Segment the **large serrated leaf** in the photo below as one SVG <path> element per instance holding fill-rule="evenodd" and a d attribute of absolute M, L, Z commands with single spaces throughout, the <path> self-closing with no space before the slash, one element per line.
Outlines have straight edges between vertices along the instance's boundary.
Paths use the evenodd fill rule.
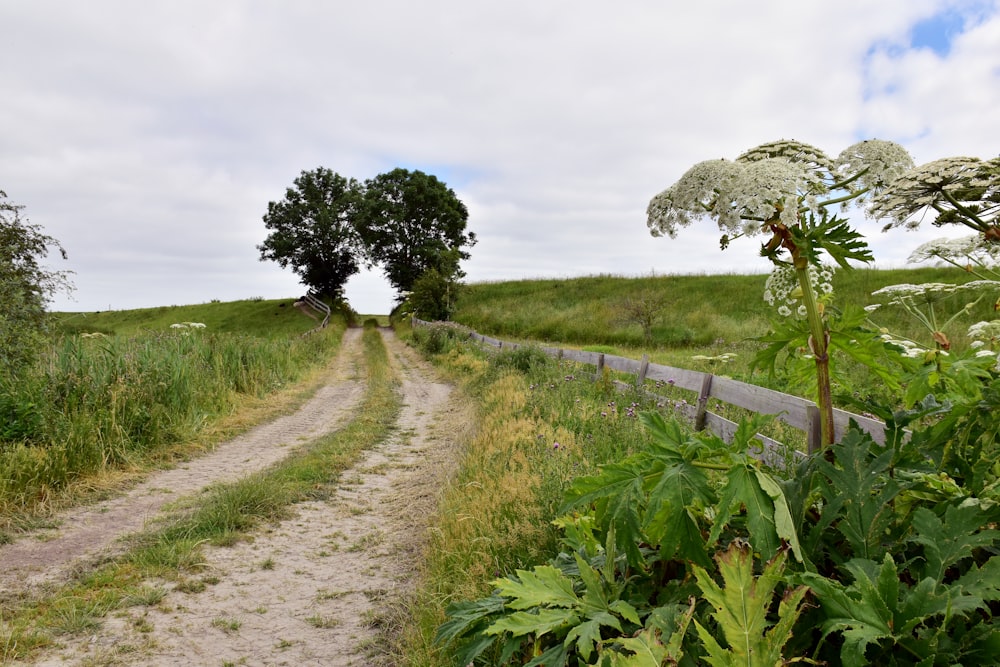
<path fill-rule="evenodd" d="M 712 544 L 717 542 L 724 529 L 741 509 L 745 509 L 745 518 L 749 541 L 756 552 L 766 559 L 772 558 L 781 546 L 775 523 L 774 503 L 770 497 L 761 487 L 755 469 L 751 466 L 741 462 L 729 470 L 726 476 L 726 483 L 721 492 L 719 501 L 716 507 L 716 517 L 707 541 Z"/>
<path fill-rule="evenodd" d="M 946 569 L 962 560 L 973 556 L 973 550 L 993 546 L 1000 537 L 1000 531 L 984 528 L 989 518 L 978 506 L 969 504 L 962 506 L 948 505 L 943 519 L 925 507 L 919 507 L 913 512 L 912 523 L 916 533 L 910 540 L 923 546 L 925 565 L 924 575 L 943 582 Z"/>
<path fill-rule="evenodd" d="M 706 571 L 699 567 L 693 569 L 704 598 L 714 609 L 712 615 L 722 631 L 727 647 L 723 646 L 706 628 L 696 621 L 696 629 L 708 653 L 707 662 L 714 667 L 772 667 L 783 662 L 782 649 L 791 636 L 792 627 L 797 618 L 806 589 L 802 587 L 794 590 L 779 608 L 779 622 L 770 627 L 768 616 L 776 586 L 781 582 L 785 563 L 785 552 L 781 552 L 765 566 L 760 577 L 754 577 L 752 552 L 748 545 L 734 542 L 729 549 L 715 557 L 724 586 L 719 586 Z"/>
<path fill-rule="evenodd" d="M 516 570 L 517 579 L 505 578 L 496 580 L 494 584 L 497 588 L 498 594 L 512 599 L 505 606 L 514 609 L 527 609 L 540 606 L 573 607 L 580 602 L 574 591 L 572 580 L 555 567 L 544 565 L 536 567 L 529 571 L 523 570 Z"/>
<path fill-rule="evenodd" d="M 574 610 L 561 608 L 543 608 L 530 611 L 520 611 L 499 618 L 483 631 L 485 635 L 501 635 L 508 632 L 513 636 L 532 636 L 539 637 L 560 628 L 575 626 L 580 620 Z"/>

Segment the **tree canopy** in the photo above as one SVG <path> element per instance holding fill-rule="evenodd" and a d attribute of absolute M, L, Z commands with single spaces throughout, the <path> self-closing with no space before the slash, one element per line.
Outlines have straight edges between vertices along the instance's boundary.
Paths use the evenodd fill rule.
<path fill-rule="evenodd" d="M 39 226 L 30 223 L 22 216 L 23 206 L 10 202 L 5 192 L 0 191 L 0 368 L 12 373 L 32 359 L 39 338 L 44 331 L 45 308 L 51 296 L 58 291 L 71 288 L 68 272 L 51 270 L 40 263 L 54 247 L 65 260 L 66 252 L 54 238 L 43 233 Z"/>
<path fill-rule="evenodd" d="M 271 232 L 258 248 L 261 260 L 274 260 L 284 268 L 289 266 L 301 277 L 303 284 L 323 295 L 341 300 L 344 286 L 349 278 L 360 271 L 361 244 L 355 225 L 362 199 L 361 185 L 354 179 L 348 179 L 322 166 L 312 171 L 302 171 L 281 201 L 269 202 L 267 214 L 263 218 L 265 225 Z"/>
<path fill-rule="evenodd" d="M 466 231 L 469 212 L 453 191 L 433 175 L 398 168 L 366 181 L 363 211 L 359 219 L 358 230 L 365 246 L 368 259 L 373 264 L 381 264 L 388 282 L 401 294 L 411 291 L 415 281 L 430 268 L 446 276 L 459 276 L 459 261 L 470 256 L 462 249 L 476 244 L 475 234 Z"/>
<path fill-rule="evenodd" d="M 465 232 L 469 212 L 452 190 L 434 176 L 422 172 L 396 169 L 362 183 L 339 175 L 324 167 L 303 171 L 281 201 L 270 203 L 263 219 L 270 234 L 258 248 L 261 260 L 272 260 L 295 271 L 306 285 L 321 294 L 340 300 L 347 280 L 359 271 L 362 262 L 382 267 L 385 276 L 401 298 L 412 289 L 417 280 L 431 269 L 451 287 L 461 275 L 458 262 L 470 256 L 462 249 L 475 243 L 475 234 Z"/>

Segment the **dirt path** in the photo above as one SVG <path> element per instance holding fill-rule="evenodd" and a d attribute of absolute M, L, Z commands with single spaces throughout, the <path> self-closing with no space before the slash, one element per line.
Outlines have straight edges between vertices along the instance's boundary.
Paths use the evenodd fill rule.
<path fill-rule="evenodd" d="M 403 385 L 404 405 L 395 433 L 344 474 L 340 490 L 327 501 L 298 504 L 295 516 L 234 547 L 206 549 L 204 578 L 213 582 L 200 592 L 170 591 L 156 607 L 134 607 L 108 617 L 99 631 L 87 637 L 68 639 L 60 650 L 50 652 L 31 663 L 37 665 L 387 665 L 378 655 L 374 624 L 407 589 L 420 548 L 424 525 L 434 506 L 441 483 L 453 464 L 455 450 L 471 424 L 465 407 L 423 361 L 386 331 L 383 336 Z M 150 498 L 158 502 L 168 483 L 174 491 L 167 500 L 222 479 L 232 479 L 263 466 L 261 457 L 275 461 L 288 452 L 288 446 L 343 424 L 362 391 L 352 370 L 320 391 L 310 404 L 279 425 L 266 425 L 260 437 L 271 444 L 251 456 L 241 444 L 241 456 L 231 457 L 228 463 L 202 464 L 224 450 L 172 472 L 171 480 L 153 479 L 113 504 L 138 527 L 154 513 Z M 76 534 L 72 547 L 92 558 L 122 532 L 115 520 L 108 521 L 109 512 L 94 508 L 87 520 L 90 530 L 63 530 L 66 535 L 32 547 L 38 549 Z M 360 360 L 358 333 L 345 340 L 338 367 L 353 366 Z M 35 580 L 59 576 L 70 563 L 64 562 L 30 571 Z M 16 544 L 0 552 L 0 561 L 7 565 L 8 553 L 28 553 Z M 337 418 L 315 419 L 313 410 L 340 412 Z M 89 535 L 100 535 L 102 544 L 88 543 Z"/>
<path fill-rule="evenodd" d="M 344 424 L 356 408 L 364 392 L 364 383 L 358 372 L 362 357 L 360 330 L 349 329 L 345 333 L 337 358 L 331 366 L 330 378 L 320 390 L 295 413 L 256 427 L 245 434 L 221 445 L 210 454 L 154 475 L 124 495 L 71 512 L 60 518 L 56 528 L 32 534 L 14 543 L 0 547 L 0 589 L 8 593 L 65 577 L 72 569 L 113 553 L 121 536 L 139 531 L 165 504 L 204 488 L 210 484 L 235 480 L 251 472 L 262 469 L 286 456 L 296 446 Z"/>

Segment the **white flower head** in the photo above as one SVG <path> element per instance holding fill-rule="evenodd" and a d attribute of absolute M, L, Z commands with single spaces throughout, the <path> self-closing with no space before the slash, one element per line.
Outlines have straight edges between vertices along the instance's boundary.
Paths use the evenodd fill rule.
<path fill-rule="evenodd" d="M 988 241 L 980 234 L 954 238 L 939 238 L 923 244 L 914 250 L 907 259 L 907 263 L 916 263 L 936 259 L 941 259 L 957 264 L 970 262 L 984 266 L 995 266 L 1000 260 L 1000 244 Z"/>
<path fill-rule="evenodd" d="M 801 288 L 796 271 L 793 267 L 786 265 L 776 265 L 767 279 L 765 284 L 764 299 L 769 305 L 776 307 L 779 315 L 783 317 L 789 317 L 793 315 L 799 318 L 807 317 L 807 311 L 801 299 Z M 815 300 L 820 301 L 832 294 L 833 288 L 831 281 L 833 276 L 834 267 L 825 265 L 819 266 L 810 265 L 808 269 L 809 282 L 813 287 L 813 295 Z"/>
<path fill-rule="evenodd" d="M 900 226 L 915 229 L 928 214 L 936 224 L 952 223 L 965 225 L 983 234 L 991 241 L 1000 241 L 1000 231 L 997 227 L 1000 210 L 1000 157 L 985 161 L 971 157 L 950 157 L 933 161 L 905 172 L 889 184 L 887 188 L 874 198 L 868 212 L 872 217 L 890 219 L 884 230 Z"/>
<path fill-rule="evenodd" d="M 981 321 L 970 325 L 967 332 L 967 336 L 972 339 L 985 341 L 996 340 L 1000 339 L 1000 320 L 994 320 L 990 321 Z"/>
<path fill-rule="evenodd" d="M 846 180 L 860 174 L 857 183 L 865 189 L 874 192 L 879 192 L 888 184 L 913 167 L 914 163 L 908 152 L 898 144 L 888 141 L 874 139 L 860 142 L 853 145 L 841 152 L 836 161 L 835 170 L 842 179 Z"/>
<path fill-rule="evenodd" d="M 742 154 L 734 162 L 721 159 L 702 162 L 691 167 L 674 185 L 652 198 L 647 209 L 647 225 L 653 235 L 675 237 L 679 229 L 702 217 L 712 218 L 726 235 L 753 235 L 770 231 L 764 223 L 778 219 L 787 227 L 797 224 L 801 213 L 808 210 L 817 213 L 822 209 L 824 196 L 837 199 L 846 194 L 848 200 L 860 197 L 871 188 L 881 187 L 884 182 L 912 164 L 904 149 L 890 142 L 876 141 L 861 142 L 849 148 L 835 161 L 813 146 L 792 140 L 781 140 L 760 145 Z"/>

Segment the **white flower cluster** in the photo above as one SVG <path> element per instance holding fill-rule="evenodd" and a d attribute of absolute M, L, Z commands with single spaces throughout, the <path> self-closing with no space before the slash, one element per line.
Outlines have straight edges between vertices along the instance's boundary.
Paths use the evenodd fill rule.
<path fill-rule="evenodd" d="M 198 329 L 207 327 L 204 323 L 194 322 L 182 322 L 180 323 L 175 323 L 170 325 L 170 328 L 175 329 L 182 329 L 193 328 Z"/>
<path fill-rule="evenodd" d="M 943 259 L 956 264 L 960 264 L 971 261 L 982 266 L 991 266 L 1000 262 L 1000 244 L 989 242 L 978 234 L 956 238 L 939 238 L 923 244 L 916 248 L 907 259 L 907 263 L 917 263 L 934 259 Z"/>
<path fill-rule="evenodd" d="M 817 148 L 797 141 L 782 140 L 761 145 L 742 154 L 734 162 L 721 159 L 702 162 L 691 167 L 674 185 L 652 198 L 647 209 L 647 225 L 653 235 L 675 237 L 679 229 L 702 217 L 714 218 L 722 232 L 733 235 L 753 235 L 763 231 L 763 223 L 778 217 L 787 227 L 797 224 L 799 214 L 809 209 L 817 213 L 825 203 L 821 198 L 829 194 L 828 200 L 854 199 L 863 195 L 867 188 L 881 187 L 885 181 L 911 167 L 913 163 L 903 148 L 891 142 L 879 141 L 861 142 L 846 149 L 835 162 Z"/>
<path fill-rule="evenodd" d="M 885 186 L 913 168 L 914 164 L 908 152 L 901 146 L 893 142 L 881 140 L 867 140 L 855 144 L 844 150 L 837 159 L 835 168 L 837 173 L 844 181 L 860 174 L 858 181 L 864 190 L 875 192 L 881 191 Z"/>
<path fill-rule="evenodd" d="M 997 223 L 1000 206 L 1000 157 L 985 161 L 970 157 L 948 157 L 931 162 L 906 172 L 891 183 L 888 189 L 875 198 L 868 214 L 876 218 L 888 218 L 892 220 L 884 229 L 901 226 L 914 229 L 919 226 L 924 213 L 933 211 L 935 219 L 942 215 L 942 221 L 960 223 L 984 233 Z"/>
<path fill-rule="evenodd" d="M 777 265 L 767 279 L 763 299 L 770 305 L 776 307 L 779 314 L 783 317 L 794 316 L 802 319 L 807 316 L 806 308 L 801 299 L 801 287 L 794 267 L 786 265 Z M 834 270 L 833 266 L 812 266 L 808 268 L 809 283 L 813 286 L 813 293 L 816 300 L 821 301 L 825 296 L 833 293 L 832 281 Z"/>
<path fill-rule="evenodd" d="M 900 284 L 887 286 L 872 292 L 873 296 L 887 296 L 886 305 L 900 305 L 913 302 L 932 303 L 952 295 L 962 293 L 971 293 L 988 289 L 1000 289 L 1000 281 L 988 280 L 976 280 L 961 284 L 940 283 Z M 883 304 L 873 304 L 866 308 L 871 312 Z"/>
<path fill-rule="evenodd" d="M 1000 320 L 994 320 L 992 321 L 981 321 L 973 324 L 968 328 L 967 335 L 970 338 L 979 341 L 1000 341 Z"/>
<path fill-rule="evenodd" d="M 916 343 L 908 339 L 897 338 L 888 333 L 884 333 L 879 337 L 884 341 L 889 344 L 902 348 L 902 355 L 909 358 L 920 358 L 925 356 L 929 351 Z"/>

